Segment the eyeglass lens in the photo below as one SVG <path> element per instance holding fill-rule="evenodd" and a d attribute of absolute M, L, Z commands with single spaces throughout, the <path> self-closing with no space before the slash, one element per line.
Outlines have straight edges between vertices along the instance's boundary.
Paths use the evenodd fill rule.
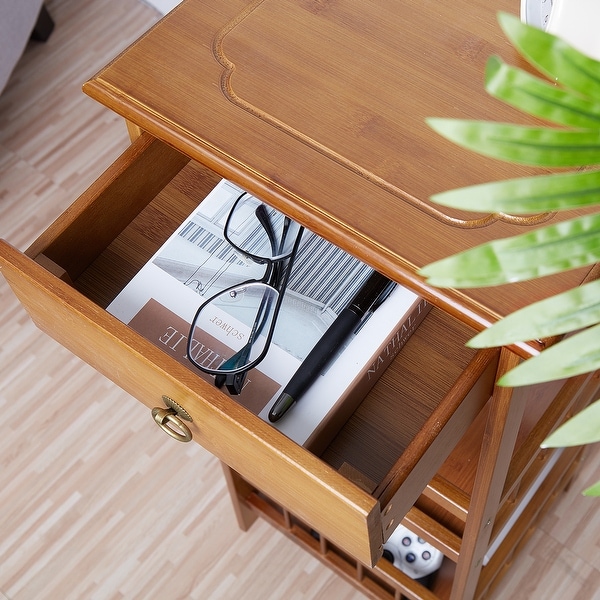
<path fill-rule="evenodd" d="M 276 304 L 279 295 L 276 289 L 262 283 L 252 282 L 228 290 L 205 303 L 199 311 L 192 327 L 191 336 L 196 344 L 201 343 L 204 347 L 213 348 L 218 345 L 211 342 L 211 337 L 218 342 L 219 356 L 212 356 L 210 365 L 198 365 L 210 371 L 234 372 L 256 360 L 264 351 L 268 342 L 268 333 L 272 326 L 275 313 L 273 309 Z M 236 357 L 233 362 L 229 362 L 232 357 Z"/>
<path fill-rule="evenodd" d="M 200 307 L 191 328 L 189 341 L 190 359 L 202 370 L 211 373 L 234 373 L 245 369 L 264 355 L 270 342 L 281 294 L 285 287 L 291 263 L 281 264 L 283 260 L 292 257 L 300 238 L 301 226 L 248 194 L 242 194 L 235 203 L 227 220 L 224 234 L 229 243 L 249 258 L 266 265 L 262 281 L 251 281 L 232 286 L 208 300 Z M 209 365 L 200 362 L 193 356 L 193 349 L 209 347 L 219 347 L 218 357 L 213 356 Z"/>

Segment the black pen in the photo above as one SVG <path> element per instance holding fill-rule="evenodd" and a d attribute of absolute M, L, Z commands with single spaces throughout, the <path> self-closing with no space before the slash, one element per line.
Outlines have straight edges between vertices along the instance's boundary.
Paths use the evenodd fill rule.
<path fill-rule="evenodd" d="M 317 378 L 349 336 L 356 330 L 365 316 L 376 309 L 386 299 L 396 284 L 379 273 L 374 271 L 365 282 L 348 305 L 342 311 L 319 340 L 303 361 L 271 408 L 268 417 L 271 422 L 277 422 L 305 392 Z"/>

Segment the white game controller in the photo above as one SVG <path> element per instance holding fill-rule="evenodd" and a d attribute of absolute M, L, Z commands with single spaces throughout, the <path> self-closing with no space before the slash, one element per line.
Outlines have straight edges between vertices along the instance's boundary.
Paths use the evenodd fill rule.
<path fill-rule="evenodd" d="M 443 558 L 443 553 L 426 542 L 404 526 L 399 525 L 384 545 L 384 556 L 397 568 L 413 579 L 422 579 L 432 574 L 440 568 Z"/>

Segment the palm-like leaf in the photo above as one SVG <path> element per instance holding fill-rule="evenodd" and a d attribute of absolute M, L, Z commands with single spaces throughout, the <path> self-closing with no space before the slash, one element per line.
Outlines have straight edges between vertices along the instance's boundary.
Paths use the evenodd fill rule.
<path fill-rule="evenodd" d="M 566 447 L 591 443 L 600 441 L 600 399 L 583 410 L 577 415 L 553 432 L 544 442 L 542 447 L 546 448 L 555 447 Z"/>
<path fill-rule="evenodd" d="M 429 125 L 439 133 L 459 145 L 485 155 L 512 162 L 545 167 L 584 167 L 600 164 L 600 63 L 584 55 L 553 35 L 526 25 L 513 16 L 501 14 L 499 18 L 503 30 L 522 55 L 551 81 L 545 81 L 492 57 L 488 62 L 486 73 L 486 89 L 493 96 L 531 115 L 562 127 L 527 127 L 512 124 L 450 119 L 428 119 Z M 561 222 L 510 238 L 493 241 L 425 266 L 420 272 L 431 284 L 442 287 L 482 287 L 526 280 L 600 261 L 600 212 Z M 510 371 L 499 380 L 500 385 L 518 386 L 568 377 L 600 368 L 600 280 L 544 300 L 514 313 L 473 338 L 468 345 L 479 347 L 502 345 L 576 332 Z M 537 176 L 485 184 L 438 194 L 431 200 L 446 206 L 467 210 L 517 214 L 557 211 L 600 204 L 600 170 Z M 576 445 L 600 440 L 600 401 L 556 431 L 547 441 L 547 445 Z M 584 492 L 591 495 L 600 495 L 600 482 Z"/>
<path fill-rule="evenodd" d="M 591 443 L 600 441 L 600 399 L 589 406 L 560 427 L 556 430 L 543 442 L 542 447 L 547 448 L 566 447 Z M 589 496 L 600 496 L 600 481 L 595 484 L 584 491 L 583 494 Z"/>
<path fill-rule="evenodd" d="M 426 121 L 435 131 L 457 144 L 486 156 L 533 166 L 554 167 L 569 167 L 600 164 L 600 132 L 596 130 L 562 130 L 543 127 L 531 127 L 482 121 L 431 118 Z"/>
<path fill-rule="evenodd" d="M 547 76 L 549 80 L 591 99 L 600 97 L 600 72 L 598 68 L 598 62 L 575 49 L 564 41 L 557 37 L 535 28 L 521 23 L 519 19 L 509 14 L 501 13 L 498 19 L 504 32 L 513 44 L 526 59 L 532 65 Z"/>
<path fill-rule="evenodd" d="M 507 373 L 498 381 L 499 385 L 514 387 L 550 381 L 574 376 L 593 371 L 600 368 L 600 325 L 596 325 L 565 339 L 558 343 L 548 348 L 536 356 L 522 363 Z"/>
<path fill-rule="evenodd" d="M 535 303 L 515 312 L 501 320 L 492 327 L 481 332 L 469 341 L 467 345 L 474 348 L 480 348 L 509 345 L 525 340 L 532 340 L 561 335 L 568 332 L 582 329 L 600 323 L 600 280 L 596 280 L 558 295 Z"/>
<path fill-rule="evenodd" d="M 431 284 L 440 287 L 484 287 L 531 279 L 595 263 L 600 260 L 600 213 L 566 221 L 513 237 L 493 241 L 476 247 L 430 264 L 421 269 L 421 274 L 428 278 Z"/>
<path fill-rule="evenodd" d="M 590 496 L 600 496 L 600 481 L 597 483 L 585 490 L 584 489 L 583 495 Z"/>
<path fill-rule="evenodd" d="M 512 105 L 529 114 L 560 125 L 575 127 L 600 127 L 600 106 L 595 102 L 549 83 L 534 76 L 520 69 L 506 64 L 499 57 L 490 57 L 486 69 L 485 86 L 488 93 Z"/>
<path fill-rule="evenodd" d="M 597 203 L 600 196 L 600 170 L 585 172 L 573 172 L 522 178 L 504 181 L 487 183 L 437 194 L 430 198 L 437 204 L 460 209 L 473 210 L 475 206 L 479 212 L 499 212 L 515 214 L 523 214 L 558 211 L 593 205 Z"/>

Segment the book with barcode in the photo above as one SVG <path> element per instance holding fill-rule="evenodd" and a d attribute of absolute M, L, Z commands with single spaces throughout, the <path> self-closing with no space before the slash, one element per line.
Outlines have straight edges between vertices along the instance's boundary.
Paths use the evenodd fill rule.
<path fill-rule="evenodd" d="M 222 180 L 160 248 L 108 307 L 108 311 L 207 381 L 214 383 L 214 376 L 201 371 L 189 360 L 188 346 L 196 364 L 215 363 L 226 354 L 232 329 L 242 331 L 248 327 L 227 317 L 227 327 L 214 327 L 200 344 L 194 337 L 188 344 L 191 324 L 199 307 L 217 293 L 233 285 L 259 277 L 266 267 L 249 259 L 224 238 L 224 226 L 235 200 L 244 192 L 230 181 Z M 241 393 L 231 397 L 268 422 L 269 410 L 302 361 L 338 315 L 348 304 L 372 272 L 371 268 L 334 245 L 308 230 L 304 230 L 283 298 L 269 349 L 264 359 L 247 374 Z M 310 388 L 283 418 L 272 425 L 297 442 L 319 453 L 352 413 L 405 343 L 428 311 L 428 303 L 399 284 L 337 353 Z"/>

